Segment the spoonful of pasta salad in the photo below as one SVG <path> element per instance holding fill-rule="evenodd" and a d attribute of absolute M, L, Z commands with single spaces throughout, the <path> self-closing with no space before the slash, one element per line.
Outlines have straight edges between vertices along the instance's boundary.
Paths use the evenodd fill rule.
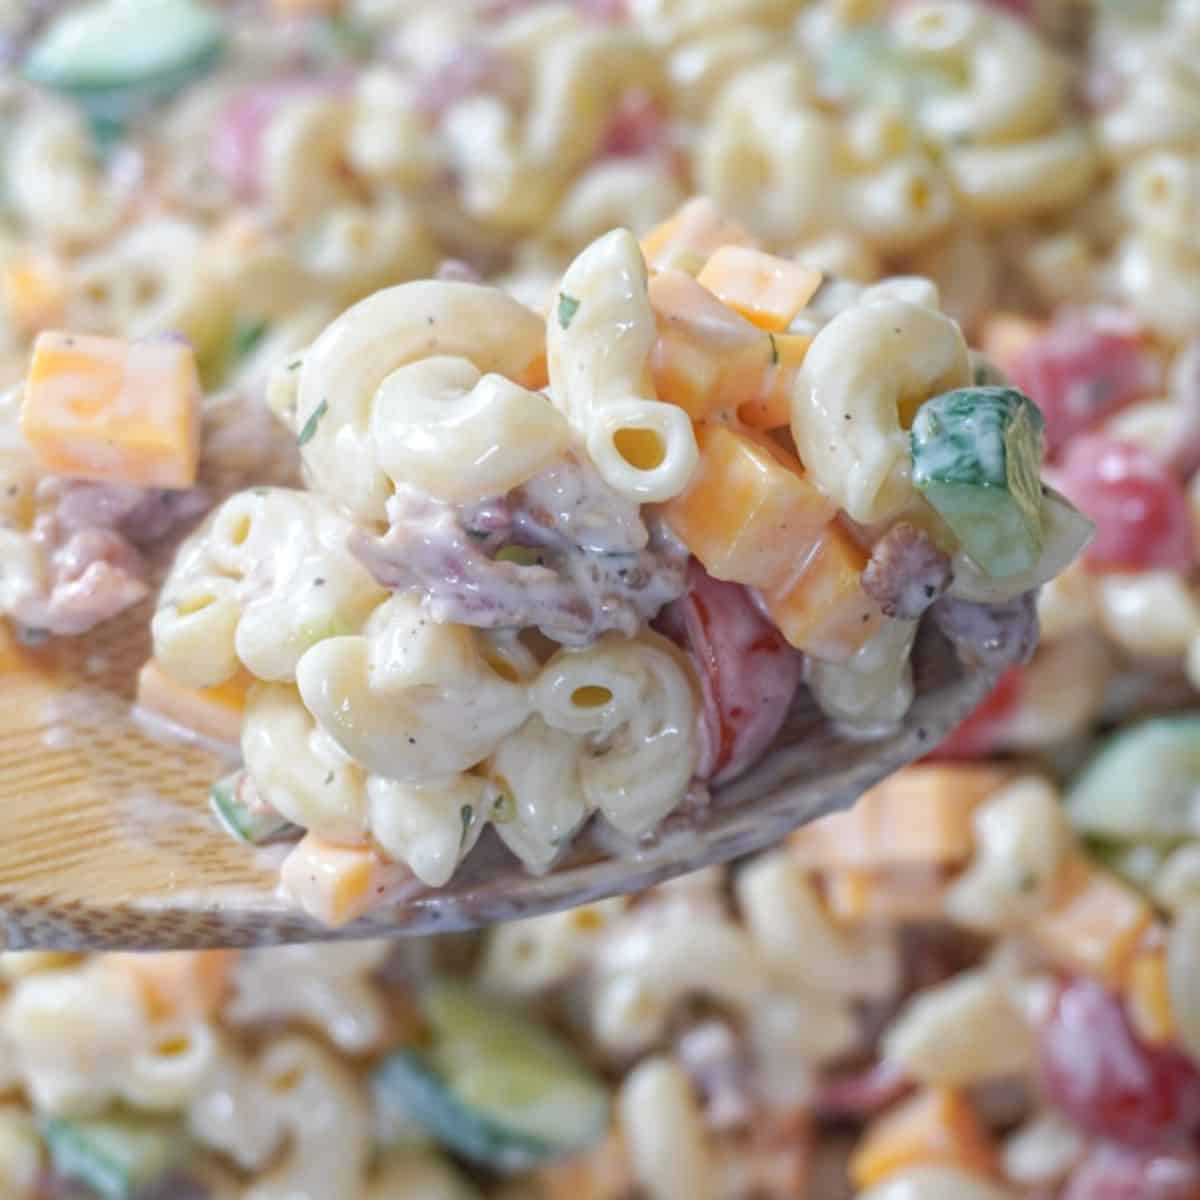
<path fill-rule="evenodd" d="M 280 438 L 299 447 L 303 489 L 266 472 L 202 490 L 206 462 L 239 440 L 211 418 L 187 343 L 41 334 L 24 383 L 0 409 L 0 606 L 16 632 L 0 643 L 6 711 L 0 733 L 0 902 L 10 946 L 191 947 L 458 929 L 575 905 L 745 854 L 854 799 L 886 774 L 931 750 L 1036 643 L 1035 593 L 1086 545 L 1091 525 L 1039 478 L 1044 439 L 1041 412 L 969 349 L 928 280 L 905 277 L 862 288 L 768 253 L 700 199 L 639 241 L 622 229 L 599 238 L 570 265 L 541 316 L 496 287 L 448 278 L 401 284 L 361 299 L 274 371 L 265 394 Z M 169 533 L 212 508 L 177 547 Z M 236 431 L 252 404 L 223 415 Z"/>

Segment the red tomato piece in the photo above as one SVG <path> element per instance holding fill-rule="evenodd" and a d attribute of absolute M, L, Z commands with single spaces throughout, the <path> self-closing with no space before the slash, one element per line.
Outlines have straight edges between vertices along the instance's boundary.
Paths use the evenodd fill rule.
<path fill-rule="evenodd" d="M 1185 489 L 1169 467 L 1144 448 L 1101 434 L 1092 434 L 1072 442 L 1058 469 L 1047 472 L 1047 478 L 1096 523 L 1096 536 L 1083 555 L 1084 564 L 1095 571 L 1137 571 L 1157 568 L 1187 570 L 1195 560 L 1194 532 Z"/>
<path fill-rule="evenodd" d="M 1200 1162 L 1192 1151 L 1183 1147 L 1167 1152 L 1135 1150 L 1107 1143 L 1097 1143 L 1073 1171 L 1061 1195 L 1061 1200 L 1195 1200 L 1200 1194 Z"/>
<path fill-rule="evenodd" d="M 1050 1100 L 1077 1126 L 1096 1136 L 1129 1146 L 1148 1148 L 1168 1147 L 1200 1131 L 1200 1072 L 1182 1052 L 1169 1046 L 1150 1047 L 1137 1038 L 1120 999 L 1092 980 L 1077 979 L 1063 986 L 1039 1037 L 1041 1076 Z"/>
<path fill-rule="evenodd" d="M 576 0 L 577 7 L 587 15 L 602 21 L 615 23 L 628 18 L 628 9 L 627 0 Z"/>
<path fill-rule="evenodd" d="M 693 660 L 703 699 L 702 728 L 705 744 L 697 774 L 698 778 L 728 779 L 742 772 L 761 755 L 781 727 L 802 677 L 803 655 L 787 643 L 773 624 L 759 611 L 746 587 L 713 579 L 694 559 L 689 566 L 687 593 L 668 608 L 663 624 Z"/>
<path fill-rule="evenodd" d="M 995 687 L 976 709 L 941 742 L 929 758 L 971 759 L 983 757 L 995 750 L 1020 702 L 1023 670 L 1017 665 L 1001 675 Z"/>
<path fill-rule="evenodd" d="M 1152 352 L 1142 331 L 1121 314 L 1103 310 L 1064 312 L 1040 337 L 1016 354 L 1008 369 L 1015 385 L 1030 396 L 1045 415 L 1048 454 L 1053 457 L 1075 436 L 1090 429 L 1128 403 L 1151 394 L 1162 386 L 1162 364 Z"/>

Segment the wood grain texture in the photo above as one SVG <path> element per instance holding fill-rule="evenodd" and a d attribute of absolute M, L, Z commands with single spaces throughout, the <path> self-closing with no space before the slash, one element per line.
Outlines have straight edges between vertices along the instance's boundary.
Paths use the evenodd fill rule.
<path fill-rule="evenodd" d="M 717 792 L 704 809 L 670 817 L 654 838 L 615 858 L 600 837 L 583 837 L 552 875 L 527 876 L 489 832 L 447 889 L 432 891 L 415 885 L 394 904 L 339 930 L 318 925 L 276 894 L 277 859 L 236 842 L 219 827 L 207 807 L 208 785 L 230 767 L 216 752 L 159 738 L 130 718 L 137 670 L 148 655 L 148 611 L 142 608 L 87 635 L 0 655 L 0 924 L 5 948 L 144 949 L 263 945 L 289 941 L 444 932 L 547 911 L 646 886 L 707 863 L 729 860 L 774 842 L 802 822 L 846 806 L 884 775 L 927 752 L 983 696 L 994 679 L 985 673 L 965 673 L 940 637 L 923 631 L 914 654 L 918 698 L 902 730 L 871 743 L 844 738 L 813 707 L 796 710 L 772 753 L 748 775 Z"/>

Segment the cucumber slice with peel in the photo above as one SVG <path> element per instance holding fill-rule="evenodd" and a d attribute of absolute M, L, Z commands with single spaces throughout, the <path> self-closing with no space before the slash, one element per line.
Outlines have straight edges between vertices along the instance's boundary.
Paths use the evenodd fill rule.
<path fill-rule="evenodd" d="M 1200 835 L 1200 712 L 1152 718 L 1129 727 L 1114 735 L 1093 757 L 1070 785 L 1064 802 L 1072 824 L 1082 835 L 1111 842 L 1165 844 Z"/>
<path fill-rule="evenodd" d="M 276 811 L 266 806 L 255 807 L 247 804 L 244 797 L 245 770 L 240 770 L 218 780 L 210 789 L 210 805 L 217 817 L 235 838 L 246 843 L 260 844 L 295 833 L 300 830 Z"/>
<path fill-rule="evenodd" d="M 118 1114 L 95 1118 L 77 1119 L 46 1118 L 39 1122 L 56 1174 L 83 1184 L 105 1200 L 133 1200 L 144 1188 L 167 1175 L 178 1163 L 186 1146 L 186 1140 L 178 1123 L 171 1119 L 128 1114 Z"/>
<path fill-rule="evenodd" d="M 575 1060 L 568 1049 L 547 1031 L 485 997 L 462 986 L 441 983 L 426 990 L 421 1005 L 431 1036 L 428 1044 L 394 1052 L 376 1067 L 375 1087 L 394 1096 L 432 1136 L 467 1159 L 502 1171 L 521 1170 L 545 1160 L 584 1149 L 602 1139 L 607 1126 L 609 1101 L 607 1089 Z"/>
<path fill-rule="evenodd" d="M 1044 419 L 1035 405 L 1019 391 L 1004 387 L 967 387 L 929 398 L 919 409 L 911 430 L 912 482 L 953 531 L 967 554 L 988 574 L 998 579 L 1031 571 L 1042 551 L 1040 466 L 1044 451 Z"/>
<path fill-rule="evenodd" d="M 212 68 L 223 51 L 226 34 L 224 20 L 215 8 L 198 0 L 96 0 L 65 11 L 35 42 L 23 61 L 23 72 L 29 80 L 68 95 L 88 113 L 94 125 L 112 131 L 163 101 Z"/>

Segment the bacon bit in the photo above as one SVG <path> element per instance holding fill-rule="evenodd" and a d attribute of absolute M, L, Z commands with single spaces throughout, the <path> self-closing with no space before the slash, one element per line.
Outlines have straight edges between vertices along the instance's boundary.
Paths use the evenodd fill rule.
<path fill-rule="evenodd" d="M 931 758 L 971 759 L 985 756 L 994 750 L 1004 734 L 1019 705 L 1023 683 L 1023 669 L 1013 666 L 1000 677 L 995 687 L 977 708 L 938 745 Z"/>
<path fill-rule="evenodd" d="M 867 564 L 862 573 L 862 589 L 877 602 L 885 616 L 914 621 L 946 590 L 953 576 L 950 558 L 937 548 L 926 532 L 907 522 L 899 522 L 874 544 Z"/>
<path fill-rule="evenodd" d="M 641 89 L 628 92 L 620 101 L 610 121 L 599 157 L 646 158 L 668 153 L 670 149 L 670 134 L 667 115 L 659 101 Z"/>

